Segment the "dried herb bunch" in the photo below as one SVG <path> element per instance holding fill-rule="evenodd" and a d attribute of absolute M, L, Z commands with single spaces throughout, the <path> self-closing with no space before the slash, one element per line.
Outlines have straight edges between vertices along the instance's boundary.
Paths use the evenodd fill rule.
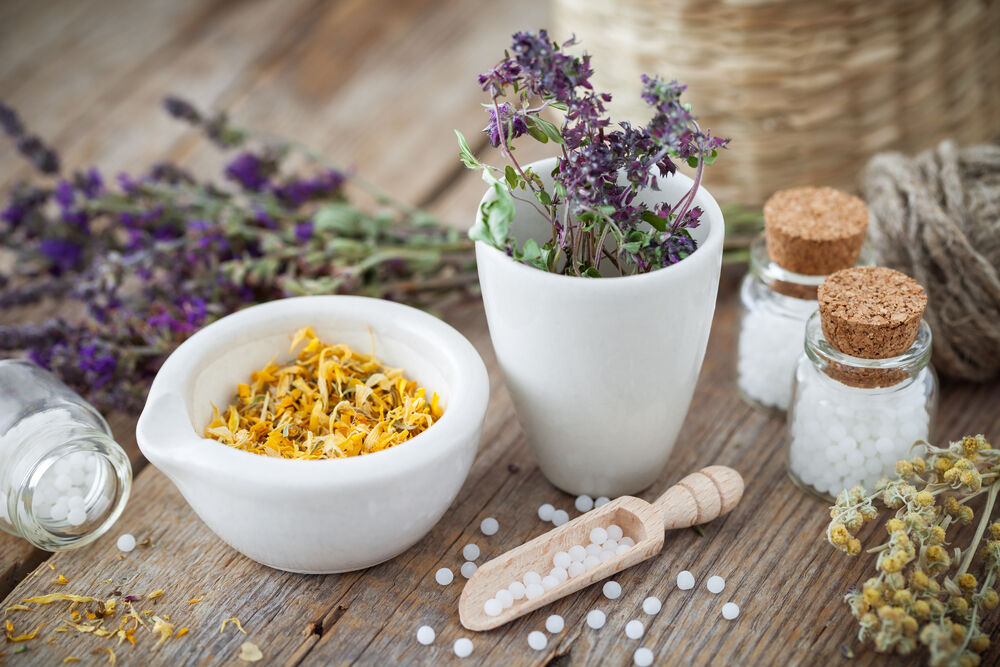
<path fill-rule="evenodd" d="M 292 142 L 265 137 L 232 125 L 224 114 L 206 115 L 184 100 L 169 98 L 164 103 L 169 114 L 197 127 L 221 150 L 235 152 L 225 167 L 224 182 L 202 181 L 177 164 L 161 163 L 142 175 L 120 174 L 112 188 L 96 169 L 61 173 L 58 155 L 28 131 L 14 110 L 0 103 L 0 126 L 44 176 L 40 181 L 16 185 L 0 215 L 0 241 L 8 256 L 0 258 L 0 308 L 36 303 L 48 295 L 82 302 L 82 315 L 76 318 L 54 318 L 42 324 L 0 326 L 0 352 L 25 351 L 32 360 L 52 370 L 102 410 L 140 408 L 151 379 L 167 354 L 197 328 L 246 305 L 294 295 L 349 293 L 399 300 L 428 308 L 477 288 L 472 244 L 457 231 L 374 190 L 358 178 L 329 166 L 318 154 Z M 376 195 L 375 213 L 348 202 L 345 186 L 348 182 Z M 304 173 L 293 173 L 289 165 L 295 155 Z"/>
<path fill-rule="evenodd" d="M 481 220 L 469 233 L 471 238 L 493 245 L 517 260 L 547 271 L 600 278 L 602 262 L 607 261 L 619 275 L 647 272 L 676 263 L 697 249 L 690 230 L 698 226 L 703 211 L 693 203 L 705 170 L 729 142 L 700 128 L 688 104 L 680 102 L 685 85 L 643 75 L 642 98 L 651 106 L 653 118 L 642 128 L 623 121 L 613 129 L 605 107 L 612 96 L 592 90 L 590 56 L 572 56 L 564 50 L 576 43 L 572 39 L 560 45 L 544 31 L 515 33 L 510 49 L 494 68 L 479 76 L 479 83 L 491 99 L 484 107 L 490 119 L 484 131 L 510 164 L 502 169 L 484 164 L 476 158 L 459 132 L 460 156 L 467 167 L 482 170 L 484 180 L 493 188 L 496 198 L 483 204 Z M 552 175 L 555 184 L 547 189 L 540 175 L 518 161 L 511 141 L 526 134 L 542 143 L 554 142 L 561 152 Z M 676 173 L 675 159 L 682 160 L 696 170 L 692 187 L 676 202 L 648 206 L 637 197 L 642 189 L 658 190 L 658 179 Z M 551 226 L 552 237 L 541 244 L 530 238 L 519 245 L 509 234 L 516 199 L 529 203 Z M 563 112 L 560 126 L 542 117 L 550 108 Z"/>
<path fill-rule="evenodd" d="M 867 580 L 861 590 L 853 590 L 844 597 L 860 624 L 859 640 L 873 642 L 877 651 L 910 654 L 922 643 L 929 651 L 930 665 L 979 665 L 979 655 L 988 649 L 991 639 L 980 630 L 980 619 L 1000 602 L 996 588 L 1000 567 L 1000 524 L 994 520 L 1000 473 L 1000 450 L 993 449 L 983 436 L 967 437 L 943 449 L 922 442 L 926 455 L 897 462 L 895 480 L 882 479 L 873 495 L 866 495 L 860 487 L 841 492 L 832 508 L 826 539 L 835 547 L 852 555 L 860 554 L 861 544 L 856 535 L 863 525 L 880 517 L 874 502 L 880 497 L 886 508 L 895 511 L 885 524 L 889 541 L 867 551 L 878 554 L 876 576 Z M 986 496 L 972 541 L 962 548 L 949 542 L 949 529 L 972 522 L 976 516 L 969 502 L 980 496 Z"/>

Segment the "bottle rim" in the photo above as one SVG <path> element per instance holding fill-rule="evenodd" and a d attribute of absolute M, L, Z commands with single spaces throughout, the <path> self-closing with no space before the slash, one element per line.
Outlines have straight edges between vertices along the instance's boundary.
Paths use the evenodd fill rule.
<path fill-rule="evenodd" d="M 811 291 L 819 287 L 828 275 L 812 275 L 797 273 L 783 268 L 772 259 L 767 249 L 766 238 L 762 233 L 750 246 L 749 261 L 749 270 L 771 289 L 781 285 L 791 285 Z M 858 259 L 855 266 L 869 266 L 876 264 L 875 251 L 867 241 L 862 246 Z"/>

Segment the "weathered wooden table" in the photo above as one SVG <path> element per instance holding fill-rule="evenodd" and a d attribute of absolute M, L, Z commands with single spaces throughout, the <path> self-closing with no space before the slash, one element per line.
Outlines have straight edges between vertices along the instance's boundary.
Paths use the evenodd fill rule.
<path fill-rule="evenodd" d="M 635 647 L 651 647 L 659 664 L 828 664 L 840 662 L 850 646 L 866 664 L 885 660 L 854 643 L 855 626 L 840 596 L 867 576 L 873 558 L 847 559 L 823 543 L 824 505 L 796 490 L 783 473 L 783 420 L 758 414 L 739 401 L 733 385 L 739 268 L 725 271 L 703 374 L 669 469 L 642 497 L 652 499 L 680 477 L 709 463 L 724 463 L 740 470 L 748 483 L 744 501 L 732 514 L 705 527 L 704 537 L 689 529 L 667 536 L 663 554 L 617 577 L 625 594 L 612 603 L 595 586 L 500 630 L 476 635 L 460 628 L 456 608 L 463 578 L 444 588 L 433 581 L 439 566 L 459 570 L 461 546 L 476 541 L 487 558 L 546 530 L 534 512 L 545 501 L 572 511 L 572 499 L 551 487 L 536 469 L 496 367 L 481 306 L 471 302 L 451 310 L 447 318 L 472 340 L 490 368 L 492 399 L 478 458 L 459 497 L 437 527 L 412 549 L 388 563 L 355 574 L 298 576 L 262 567 L 229 548 L 203 526 L 168 480 L 143 460 L 134 443 L 134 415 L 115 415 L 116 437 L 129 450 L 136 474 L 132 500 L 113 533 L 74 553 L 46 554 L 11 536 L 0 534 L 0 594 L 4 608 L 28 596 L 59 591 L 109 596 L 114 591 L 142 596 L 161 588 L 164 596 L 138 605 L 191 630 L 151 654 L 154 636 L 140 636 L 136 647 L 74 632 L 52 632 L 66 617 L 65 603 L 34 612 L 10 612 L 19 632 L 50 621 L 35 641 L 0 647 L 0 655 L 11 665 L 56 664 L 73 655 L 92 665 L 108 660 L 99 647 L 113 647 L 122 664 L 237 664 L 240 644 L 249 639 L 262 649 L 265 664 L 394 664 L 458 662 L 450 646 L 459 637 L 472 637 L 475 663 L 630 664 Z M 532 0 L 379 0 L 232 2 L 209 0 L 165 2 L 12 0 L 0 6 L 0 94 L 61 150 L 66 165 L 97 165 L 107 172 L 145 167 L 163 155 L 210 170 L 219 164 L 193 134 L 158 112 L 162 96 L 177 92 L 204 106 L 228 110 L 240 123 L 300 139 L 365 175 L 370 181 L 463 227 L 471 217 L 483 186 L 457 162 L 452 127 L 474 137 L 483 123 L 475 74 L 493 64 L 513 30 L 546 25 L 545 5 Z M 1000 439 L 1000 386 L 944 383 L 938 432 L 945 439 L 978 432 Z M 548 612 L 564 615 L 566 626 L 541 653 L 528 649 L 527 633 L 541 627 Z M 6 187 L 27 173 L 9 145 L 0 141 L 0 181 Z M 7 322 L 38 317 L 61 306 L 48 302 L 1 314 Z M 120 558 L 114 539 L 125 531 L 152 542 Z M 593 606 L 608 611 L 608 624 L 597 632 L 582 621 Z M 727 588 L 719 597 L 706 593 L 703 582 L 711 573 L 726 576 Z M 695 591 L 678 591 L 673 577 L 686 568 L 700 580 Z M 415 643 L 416 628 L 424 623 L 437 629 L 437 641 L 428 648 Z M 626 640 L 622 628 L 633 617 L 648 623 L 645 637 Z M 638 608 L 647 594 L 663 598 L 663 611 L 648 618 Z M 720 607 L 726 599 L 738 602 L 743 613 L 735 623 L 721 620 Z M 477 528 L 486 515 L 499 518 L 501 532 L 487 539 Z M 239 618 L 247 636 L 230 625 L 220 633 L 224 618 Z M 57 574 L 69 579 L 64 587 L 52 583 Z M 997 633 L 996 613 L 985 629 Z M 986 660 L 999 660 L 995 646 Z"/>

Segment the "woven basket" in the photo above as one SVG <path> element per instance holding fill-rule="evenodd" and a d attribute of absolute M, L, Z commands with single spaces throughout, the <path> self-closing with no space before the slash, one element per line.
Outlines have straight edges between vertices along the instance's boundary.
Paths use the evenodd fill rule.
<path fill-rule="evenodd" d="M 992 0 L 616 0 L 554 0 L 555 38 L 562 39 L 574 33 L 593 57 L 595 87 L 613 93 L 612 113 L 636 121 L 647 121 L 650 112 L 639 97 L 641 73 L 657 74 L 689 84 L 686 95 L 704 127 L 733 140 L 730 148 L 709 171 L 707 185 L 721 202 L 759 205 L 775 190 L 798 185 L 820 184 L 855 189 L 858 172 L 873 154 L 888 149 L 912 152 L 926 148 L 949 136 L 962 144 L 992 139 L 1000 132 L 1000 2 Z"/>

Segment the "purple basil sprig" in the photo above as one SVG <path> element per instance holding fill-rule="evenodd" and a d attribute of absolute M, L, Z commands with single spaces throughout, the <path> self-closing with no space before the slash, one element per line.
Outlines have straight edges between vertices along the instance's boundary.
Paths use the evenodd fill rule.
<path fill-rule="evenodd" d="M 375 191 L 378 200 L 390 204 L 372 214 L 349 204 L 344 187 L 347 182 L 371 190 L 361 179 L 331 167 L 306 148 L 281 140 L 264 140 L 232 125 L 223 114 L 206 115 L 184 100 L 169 97 L 164 104 L 170 115 L 199 127 L 214 144 L 231 153 L 220 180 L 203 182 L 178 165 L 161 162 L 140 175 L 121 174 L 109 181 L 94 169 L 61 174 L 56 153 L 30 134 L 16 111 L 0 103 L 0 127 L 46 177 L 14 187 L 0 213 L 0 246 L 15 256 L 0 267 L 0 309 L 37 304 L 46 298 L 67 298 L 82 303 L 82 315 L 38 323 L 0 326 L 0 353 L 21 352 L 58 375 L 103 410 L 141 408 L 149 383 L 167 354 L 194 331 L 225 314 L 251 304 L 292 295 L 353 293 L 403 301 L 430 308 L 476 289 L 472 244 L 454 229 Z M 293 173 L 282 167 L 284 157 L 296 150 L 314 163 L 308 174 Z"/>
<path fill-rule="evenodd" d="M 622 121 L 613 128 L 605 106 L 612 96 L 595 91 L 590 81 L 593 73 L 589 55 L 575 56 L 565 50 L 576 42 L 553 43 L 546 31 L 516 33 L 504 59 L 477 79 L 489 98 L 485 132 L 509 163 L 503 170 L 481 163 L 459 132 L 460 158 L 469 168 L 480 169 L 497 197 L 484 203 L 480 222 L 469 232 L 470 238 L 491 244 L 516 259 L 548 271 L 580 276 L 600 277 L 602 262 L 609 262 L 619 275 L 647 272 L 676 263 L 696 251 L 697 245 L 689 230 L 698 226 L 703 211 L 693 204 L 705 169 L 729 142 L 701 129 L 681 96 L 686 87 L 677 82 L 642 76 L 642 98 L 652 107 L 653 118 L 641 128 Z M 524 135 L 560 146 L 552 186 L 546 189 L 540 176 L 518 162 L 513 153 L 512 141 Z M 676 203 L 649 207 L 637 199 L 641 189 L 658 189 L 658 178 L 676 173 L 675 160 L 682 160 L 696 170 L 692 187 Z M 551 224 L 552 238 L 541 244 L 530 238 L 520 246 L 509 234 L 516 199 L 529 203 Z M 543 117 L 549 108 L 563 113 L 559 126 Z"/>

